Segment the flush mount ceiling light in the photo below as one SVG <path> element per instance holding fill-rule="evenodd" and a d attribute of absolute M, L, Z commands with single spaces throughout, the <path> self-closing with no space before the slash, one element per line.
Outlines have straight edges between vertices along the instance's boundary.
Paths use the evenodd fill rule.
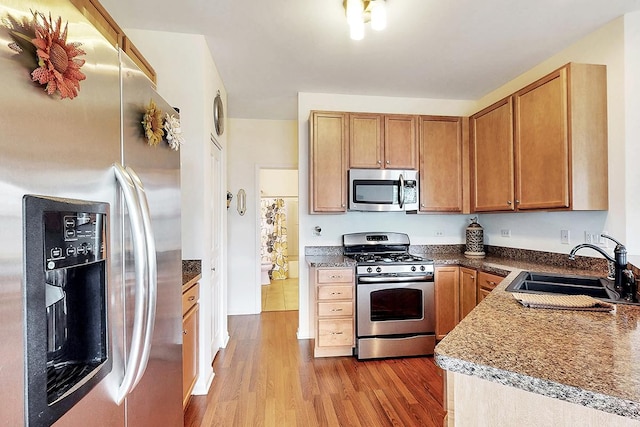
<path fill-rule="evenodd" d="M 350 37 L 354 40 L 360 40 L 364 38 L 365 23 L 371 23 L 371 28 L 377 31 L 384 29 L 387 23 L 386 14 L 385 0 L 344 0 L 343 3 L 346 13 L 347 21 L 350 28 Z"/>

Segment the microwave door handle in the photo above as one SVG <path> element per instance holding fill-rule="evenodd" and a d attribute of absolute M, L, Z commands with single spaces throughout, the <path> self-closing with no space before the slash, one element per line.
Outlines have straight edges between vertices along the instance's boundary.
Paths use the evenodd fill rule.
<path fill-rule="evenodd" d="M 402 209 L 404 205 L 405 189 L 405 184 L 403 174 L 400 174 L 399 177 L 400 184 L 399 193 L 399 207 Z"/>

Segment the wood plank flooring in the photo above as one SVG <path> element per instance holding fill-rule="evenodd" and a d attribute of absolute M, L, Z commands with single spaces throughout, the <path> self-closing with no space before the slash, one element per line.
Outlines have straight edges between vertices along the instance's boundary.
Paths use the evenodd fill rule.
<path fill-rule="evenodd" d="M 443 426 L 443 375 L 431 357 L 359 361 L 353 357 L 345 357 L 316 359 L 312 358 L 313 340 L 297 340 L 296 335 L 298 320 L 298 311 L 281 311 L 250 315 L 229 317 L 230 341 L 225 349 L 221 349 L 213 364 L 215 378 L 208 396 L 193 396 L 185 412 L 185 426 L 429 426 Z"/>

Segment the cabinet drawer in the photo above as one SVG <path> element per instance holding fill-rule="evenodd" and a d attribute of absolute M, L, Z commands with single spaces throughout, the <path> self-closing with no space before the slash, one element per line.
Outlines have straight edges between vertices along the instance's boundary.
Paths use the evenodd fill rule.
<path fill-rule="evenodd" d="M 493 290 L 503 279 L 503 277 L 496 275 L 484 272 L 479 272 L 477 276 L 478 278 L 477 282 L 477 286 L 488 290 Z"/>
<path fill-rule="evenodd" d="M 317 295 L 318 300 L 353 300 L 353 285 L 324 285 L 322 286 L 318 286 Z"/>
<path fill-rule="evenodd" d="M 353 283 L 354 280 L 353 269 L 341 269 L 317 269 L 317 283 Z"/>
<path fill-rule="evenodd" d="M 354 340 L 353 323 L 353 319 L 318 319 L 318 338 L 317 347 L 343 346 L 352 346 Z"/>
<path fill-rule="evenodd" d="M 343 301 L 339 302 L 318 302 L 318 316 L 326 317 L 353 316 L 353 303 L 350 301 Z"/>
<path fill-rule="evenodd" d="M 182 294 L 182 314 L 183 316 L 198 302 L 199 294 L 199 283 L 197 283 Z"/>

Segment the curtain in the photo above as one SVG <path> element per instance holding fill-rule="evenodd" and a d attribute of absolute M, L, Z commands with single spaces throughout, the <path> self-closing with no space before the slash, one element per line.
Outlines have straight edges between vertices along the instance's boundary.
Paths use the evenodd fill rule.
<path fill-rule="evenodd" d="M 283 198 L 261 198 L 261 257 L 263 262 L 272 262 L 272 268 L 270 274 L 271 278 L 276 280 L 281 279 L 287 279 L 289 270 L 288 261 L 287 230 L 285 202 Z"/>

